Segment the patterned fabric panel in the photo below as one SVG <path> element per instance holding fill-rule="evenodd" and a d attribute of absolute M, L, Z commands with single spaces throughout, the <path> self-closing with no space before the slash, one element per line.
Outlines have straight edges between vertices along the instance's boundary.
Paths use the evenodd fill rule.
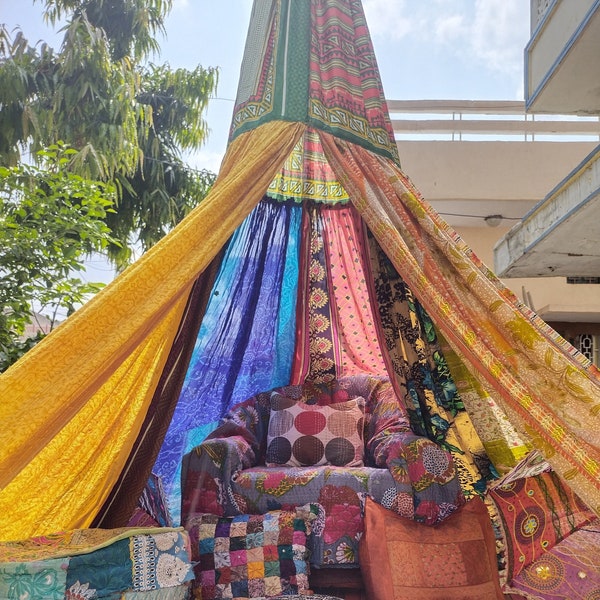
<path fill-rule="evenodd" d="M 503 600 L 497 569 L 494 535 L 487 510 L 481 499 L 476 497 L 441 526 L 434 528 L 423 527 L 386 510 L 371 500 L 367 498 L 365 521 L 365 534 L 361 540 L 361 569 L 369 599 L 422 600 Z"/>
<path fill-rule="evenodd" d="M 309 105 L 308 111 L 311 124 L 334 133 L 338 136 L 365 146 L 380 154 L 388 156 L 398 161 L 397 149 L 380 78 L 376 58 L 360 0 L 317 0 L 309 2 L 296 4 L 310 4 L 311 16 L 311 29 Z"/>
<path fill-rule="evenodd" d="M 72 557 L 67 577 L 67 589 L 70 593 L 85 590 L 89 598 L 105 598 L 123 591 L 133 589 L 132 560 L 130 554 L 129 539 L 124 539 L 108 546 L 97 550 L 91 553 Z"/>
<path fill-rule="evenodd" d="M 185 584 L 177 587 L 160 589 L 143 592 L 126 592 L 121 596 L 120 600 L 189 600 L 190 596 L 190 585 Z M 75 596 L 68 600 L 86 600 L 84 596 L 80 598 Z"/>
<path fill-rule="evenodd" d="M 139 591 L 148 591 L 163 588 L 176 587 L 194 578 L 189 559 L 189 542 L 188 537 L 180 532 L 171 532 L 162 534 L 133 536 L 130 540 L 130 552 L 133 565 L 133 589 Z"/>
<path fill-rule="evenodd" d="M 308 200 L 321 203 L 347 203 L 350 199 L 329 165 L 323 153 L 318 132 L 309 128 L 305 133 L 302 140 L 296 146 L 285 163 L 281 171 L 272 182 L 267 191 L 267 196 L 280 200 L 293 200 L 299 203 Z"/>
<path fill-rule="evenodd" d="M 62 550 L 68 550 L 70 541 L 74 552 L 79 551 L 78 545 L 84 540 L 97 540 L 97 547 L 69 556 L 36 561 L 0 563 L 0 599 L 46 599 L 93 600 L 103 598 L 121 598 L 125 592 L 147 592 L 186 587 L 193 578 L 188 535 L 184 530 L 154 529 L 147 534 L 139 530 L 131 530 L 131 536 L 124 537 L 121 530 L 92 532 L 87 538 L 84 532 L 74 531 L 67 537 L 59 533 L 56 538 L 65 540 Z M 155 595 L 156 600 L 182 597 L 180 591 Z M 59 546 L 53 550 L 59 554 Z M 41 547 L 41 555 L 45 549 Z"/>
<path fill-rule="evenodd" d="M 230 133 L 230 139 L 267 121 L 279 119 L 304 122 L 360 144 L 382 155 L 398 160 L 398 153 L 379 75 L 378 67 L 360 0 L 315 0 L 307 1 L 280 0 L 276 2 L 263 0 L 257 4 L 251 18 L 240 83 Z"/>
<path fill-rule="evenodd" d="M 21 563 L 0 563 L 0 600 L 40 599 L 58 600 L 65 597 L 67 572 L 69 564 L 69 557 Z"/>
<path fill-rule="evenodd" d="M 388 470 L 366 467 L 354 468 L 324 467 L 304 468 L 282 467 L 255 467 L 242 471 L 236 478 L 231 489 L 241 510 L 260 513 L 277 508 L 299 505 L 316 501 L 321 507 L 318 518 L 313 524 L 310 562 L 315 566 L 339 565 L 356 566 L 358 562 L 358 543 L 363 530 L 362 513 L 365 495 L 370 495 L 389 505 L 397 501 L 399 494 L 396 483 Z M 407 485 L 405 497 L 409 497 Z"/>
<path fill-rule="evenodd" d="M 494 504 L 500 518 L 500 524 L 507 549 L 508 581 L 519 574 L 522 570 L 572 533 L 595 518 L 594 513 L 586 507 L 572 491 L 565 487 L 554 472 L 544 472 L 539 475 L 508 482 L 489 491 L 489 498 Z"/>
<path fill-rule="evenodd" d="M 600 521 L 595 521 L 570 535 L 529 565 L 505 587 L 505 591 L 515 592 L 530 600 L 562 600 L 566 598 L 570 600 L 592 600 L 600 598 Z"/>
<path fill-rule="evenodd" d="M 296 402 L 274 391 L 271 397 L 271 410 L 267 440 L 267 466 L 285 465 L 290 466 L 314 466 L 321 465 L 350 466 L 354 467 L 363 465 L 364 448 L 364 398 L 358 398 L 325 406 Z"/>
<path fill-rule="evenodd" d="M 228 518 L 207 514 L 198 515 L 187 522 L 192 542 L 192 558 L 197 564 L 195 586 L 199 587 L 202 600 L 270 597 L 283 593 L 297 593 L 308 589 L 308 554 L 306 543 L 312 517 L 309 506 L 295 511 L 270 511 L 263 515 L 242 515 Z"/>
<path fill-rule="evenodd" d="M 413 294 L 374 238 L 369 236 L 370 259 L 381 329 L 395 378 L 395 385 L 408 410 L 412 430 L 416 433 L 426 436 L 451 452 L 458 471 L 463 491 L 468 497 L 483 493 L 487 483 L 482 474 L 492 478 L 495 473 L 489 462 L 482 442 L 474 428 L 464 405 L 440 342 L 439 334 L 424 308 Z M 459 382 L 463 382 L 465 377 L 461 375 Z"/>
<path fill-rule="evenodd" d="M 190 560 L 189 541 L 187 533 L 183 531 L 169 531 L 164 533 L 155 533 L 151 535 L 135 535 L 90 553 L 72 557 L 67 576 L 67 589 L 72 598 L 82 597 L 88 600 L 119 595 L 126 591 L 142 592 L 181 586 L 194 579 Z"/>
<path fill-rule="evenodd" d="M 180 467 L 182 457 L 203 440 L 230 406 L 251 396 L 258 391 L 287 383 L 290 377 L 294 340 L 298 262 L 298 240 L 300 233 L 301 207 L 284 205 L 267 200 L 260 203 L 236 231 L 228 245 L 225 256 L 212 290 L 177 406 L 154 469 L 161 478 L 169 500 L 169 510 L 175 522 L 180 522 Z"/>

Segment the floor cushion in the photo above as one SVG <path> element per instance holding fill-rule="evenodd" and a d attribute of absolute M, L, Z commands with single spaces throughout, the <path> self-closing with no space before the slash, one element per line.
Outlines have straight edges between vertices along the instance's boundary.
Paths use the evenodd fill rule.
<path fill-rule="evenodd" d="M 494 533 L 485 504 L 478 498 L 474 498 L 456 513 L 438 526 L 426 526 L 402 517 L 367 498 L 365 509 L 365 532 L 359 546 L 360 565 L 368 597 L 380 600 L 501 600 L 503 596 L 500 586 L 497 566 Z"/>
<path fill-rule="evenodd" d="M 193 516 L 188 520 L 186 527 L 190 535 L 192 550 L 192 559 L 196 565 L 194 587 L 200 590 L 202 600 L 233 600 L 250 598 L 255 599 L 299 592 L 308 589 L 308 552 L 306 543 L 310 530 L 310 523 L 313 518 L 312 509 L 308 506 L 288 511 L 275 510 L 261 515 L 242 515 L 231 517 L 220 517 L 206 513 Z"/>

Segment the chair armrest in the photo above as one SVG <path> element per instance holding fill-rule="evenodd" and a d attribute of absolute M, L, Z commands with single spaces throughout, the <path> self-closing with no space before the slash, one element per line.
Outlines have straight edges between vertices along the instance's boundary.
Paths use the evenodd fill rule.
<path fill-rule="evenodd" d="M 387 467 L 400 489 L 405 489 L 408 484 L 412 491 L 414 512 L 413 519 L 431 526 L 444 520 L 466 502 L 462 491 L 452 455 L 430 439 L 405 430 L 403 431 L 384 431 L 378 436 L 370 441 L 372 445 L 371 452 L 377 467 Z"/>
<path fill-rule="evenodd" d="M 256 454 L 243 428 L 235 432 L 229 423 L 219 428 L 220 432 L 232 434 L 225 437 L 212 437 L 208 438 L 183 458 L 182 467 L 182 521 L 183 525 L 194 514 L 206 512 L 221 516 L 236 513 L 231 490 L 231 480 L 239 471 L 256 465 Z"/>

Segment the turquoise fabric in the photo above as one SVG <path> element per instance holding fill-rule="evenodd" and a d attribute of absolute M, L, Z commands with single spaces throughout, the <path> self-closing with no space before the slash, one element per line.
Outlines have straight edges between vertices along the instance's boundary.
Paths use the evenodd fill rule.
<path fill-rule="evenodd" d="M 0 600 L 21 600 L 25 599 L 34 600 L 58 600 L 64 598 L 66 586 L 67 570 L 69 563 L 69 557 L 34 562 L 20 563 L 1 563 L 0 568 Z"/>
<path fill-rule="evenodd" d="M 180 499 L 179 484 L 181 459 L 211 431 L 220 417 L 233 405 L 263 390 L 287 384 L 289 380 L 294 349 L 296 301 L 298 280 L 300 235 L 302 207 L 293 203 L 286 204 L 266 199 L 256 207 L 231 238 L 214 285 L 175 412 L 153 472 L 161 477 L 174 522 L 178 524 Z"/>
<path fill-rule="evenodd" d="M 67 576 L 67 588 L 74 586 L 87 585 L 88 590 L 96 590 L 94 598 L 108 598 L 115 597 L 119 598 L 122 591 L 133 588 L 132 564 L 130 556 L 129 539 L 123 539 L 103 548 L 98 549 L 93 552 L 72 557 Z"/>

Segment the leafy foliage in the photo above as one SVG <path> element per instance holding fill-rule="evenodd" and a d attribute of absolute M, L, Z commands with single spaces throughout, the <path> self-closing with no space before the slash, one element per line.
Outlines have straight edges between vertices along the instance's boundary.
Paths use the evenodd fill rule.
<path fill-rule="evenodd" d="M 193 71 L 182 69 L 172 70 L 166 65 L 160 66 L 150 65 L 141 71 L 141 85 L 137 100 L 152 113 L 152 125 L 145 136 L 138 140 L 143 158 L 133 176 L 118 178 L 121 190 L 118 211 L 108 217 L 107 222 L 117 237 L 122 240 L 134 230 L 143 249 L 148 249 L 189 213 L 208 192 L 215 179 L 215 175 L 207 170 L 197 171 L 188 167 L 181 158 L 181 150 L 193 150 L 201 145 L 207 134 L 206 124 L 201 117 L 206 108 L 209 96 L 216 83 L 216 72 L 198 67 Z M 127 248 L 111 249 L 118 265 L 126 260 Z"/>
<path fill-rule="evenodd" d="M 217 70 L 200 68 L 189 70 L 143 64 L 149 54 L 158 50 L 157 34 L 164 31 L 164 20 L 172 6 L 172 0 L 37 0 L 43 7 L 46 19 L 52 23 L 65 22 L 63 44 L 57 53 L 44 44 L 32 48 L 20 31 L 13 39 L 5 29 L 0 31 L 0 164 L 17 165 L 23 151 L 34 152 L 63 140 L 78 151 L 67 167 L 84 178 L 113 182 L 117 191 L 116 210 L 107 217 L 107 222 L 121 242 L 106 249 L 110 257 L 120 268 L 128 262 L 131 248 L 139 246 L 145 250 L 157 241 L 205 196 L 214 178 L 210 172 L 192 170 L 183 161 L 181 152 L 198 149 L 206 138 L 207 128 L 202 115 L 217 84 Z"/>
<path fill-rule="evenodd" d="M 24 335 L 33 315 L 42 313 L 47 317 L 50 329 L 56 324 L 59 315 L 67 316 L 91 294 L 96 293 L 104 284 L 84 282 L 78 275 L 83 271 L 86 257 L 93 252 L 103 251 L 108 245 L 115 242 L 105 222 L 107 214 L 113 210 L 114 187 L 100 182 L 87 180 L 69 171 L 69 166 L 77 157 L 77 151 L 60 144 L 40 153 L 41 167 L 26 165 L 11 167 L 0 167 L 0 370 L 4 370 L 41 337 L 36 333 L 28 337 Z"/>

